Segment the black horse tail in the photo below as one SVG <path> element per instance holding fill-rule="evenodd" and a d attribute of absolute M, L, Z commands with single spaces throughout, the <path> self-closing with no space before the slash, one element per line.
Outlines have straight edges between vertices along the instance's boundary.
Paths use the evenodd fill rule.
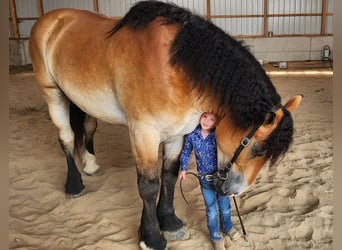
<path fill-rule="evenodd" d="M 83 147 L 84 141 L 84 137 L 85 131 L 84 127 L 85 117 L 85 112 L 84 112 L 77 106 L 74 103 L 70 102 L 70 124 L 72 129 L 74 133 L 74 154 L 75 154 L 79 155 L 81 147 Z"/>

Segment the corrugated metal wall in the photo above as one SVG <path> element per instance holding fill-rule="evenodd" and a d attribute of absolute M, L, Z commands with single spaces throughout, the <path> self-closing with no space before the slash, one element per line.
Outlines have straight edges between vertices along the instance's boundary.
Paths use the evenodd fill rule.
<path fill-rule="evenodd" d="M 99 12 L 109 16 L 115 16 L 119 17 L 124 15 L 130 8 L 133 5 L 137 2 L 139 1 L 135 0 L 119 0 L 115 1 L 107 0 L 99 0 L 98 3 Z"/>
<path fill-rule="evenodd" d="M 131 6 L 137 2 L 139 2 L 139 0 L 115 0 L 117 1 L 109 0 L 99 0 L 98 3 L 99 8 L 99 12 L 111 16 L 122 16 L 129 10 Z M 192 10 L 198 14 L 201 15 L 205 15 L 206 13 L 206 0 L 178 0 L 166 1 L 164 0 L 164 2 L 172 2 L 182 7 L 184 7 Z"/>
<path fill-rule="evenodd" d="M 237 36 L 262 36 L 264 33 L 264 0 L 228 0 L 224 1 L 218 0 L 213 0 L 210 7 L 211 9 L 212 21 L 218 26 L 227 31 L 232 35 Z"/>
<path fill-rule="evenodd" d="M 285 14 L 289 13 L 292 14 L 298 14 L 298 16 L 290 16 L 286 17 L 280 16 L 271 16 L 268 20 L 268 24 L 269 30 L 271 30 L 276 34 L 319 34 L 321 30 L 321 16 L 319 15 L 322 11 L 322 0 L 269 0 L 269 15 Z M 319 14 L 316 16 L 311 16 L 308 14 Z"/>
<path fill-rule="evenodd" d="M 332 19 L 333 7 L 333 0 L 173 0 L 168 2 L 173 2 L 180 6 L 188 8 L 198 14 L 210 19 L 218 26 L 227 32 L 234 36 L 255 37 L 267 35 L 268 31 L 272 31 L 274 36 L 319 35 L 332 35 L 333 29 Z M 9 22 L 9 36 L 12 40 L 15 36 L 14 26 L 17 22 L 18 38 L 27 39 L 33 24 L 40 15 L 39 5 L 42 5 L 42 12 L 45 13 L 51 10 L 64 7 L 97 11 L 109 16 L 123 16 L 137 0 L 30 0 L 9 0 L 15 3 L 16 21 Z"/>

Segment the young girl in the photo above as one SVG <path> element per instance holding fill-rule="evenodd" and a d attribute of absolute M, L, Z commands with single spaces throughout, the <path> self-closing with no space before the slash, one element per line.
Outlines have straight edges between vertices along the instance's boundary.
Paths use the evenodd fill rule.
<path fill-rule="evenodd" d="M 204 112 L 200 118 L 199 125 L 190 133 L 186 135 L 184 145 L 180 157 L 180 165 L 181 171 L 179 176 L 180 180 L 185 180 L 191 154 L 192 150 L 194 150 L 198 174 L 200 179 L 201 190 L 206 208 L 206 212 L 207 224 L 210 235 L 210 237 L 214 244 L 215 250 L 221 250 L 225 249 L 220 228 L 220 223 L 222 226 L 222 230 L 232 241 L 236 241 L 241 235 L 233 228 L 233 224 L 231 218 L 231 210 L 229 197 L 223 196 L 217 198 L 213 182 L 207 175 L 211 175 L 218 171 L 217 160 L 217 148 L 215 132 L 216 120 L 216 116 L 214 113 Z"/>

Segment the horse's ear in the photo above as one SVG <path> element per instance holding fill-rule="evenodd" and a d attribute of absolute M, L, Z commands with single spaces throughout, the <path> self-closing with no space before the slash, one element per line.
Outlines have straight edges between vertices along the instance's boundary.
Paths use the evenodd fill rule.
<path fill-rule="evenodd" d="M 293 97 L 283 106 L 290 112 L 291 112 L 295 111 L 298 107 L 303 97 L 303 95 L 297 95 Z"/>

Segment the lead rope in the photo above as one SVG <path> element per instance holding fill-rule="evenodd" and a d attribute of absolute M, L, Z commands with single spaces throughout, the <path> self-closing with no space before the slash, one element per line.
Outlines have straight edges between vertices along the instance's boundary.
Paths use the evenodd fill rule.
<path fill-rule="evenodd" d="M 183 191 L 182 184 L 183 179 L 181 180 L 180 181 L 180 188 L 181 194 L 183 198 L 189 207 L 194 210 L 203 211 L 206 209 L 204 208 L 205 209 L 193 208 L 186 198 Z M 189 171 L 185 173 L 187 174 L 194 175 L 197 179 L 199 182 L 199 179 L 197 175 L 194 173 Z"/>
<path fill-rule="evenodd" d="M 241 216 L 240 215 L 239 208 L 238 208 L 235 196 L 233 196 L 233 198 L 235 206 L 237 213 L 241 226 L 243 234 L 243 238 L 244 238 L 247 243 L 248 241 L 248 236 L 243 223 L 242 220 Z"/>

